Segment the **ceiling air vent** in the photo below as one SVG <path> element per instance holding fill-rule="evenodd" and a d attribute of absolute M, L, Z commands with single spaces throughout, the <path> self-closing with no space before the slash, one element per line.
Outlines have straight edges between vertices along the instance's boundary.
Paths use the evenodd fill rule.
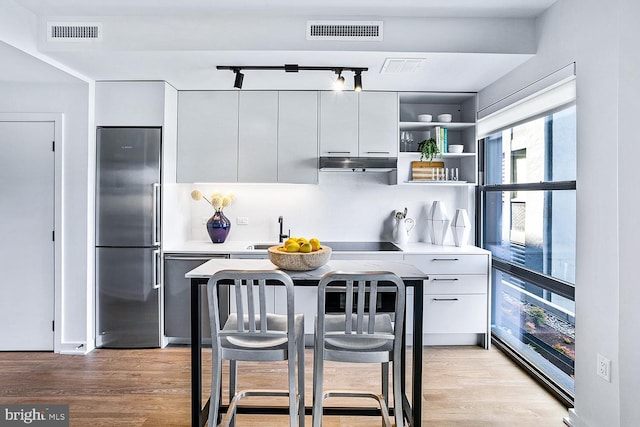
<path fill-rule="evenodd" d="M 414 72 L 419 69 L 424 59 L 420 58 L 412 58 L 408 59 L 400 58 L 387 58 L 385 61 L 381 70 L 381 74 L 392 73 L 410 73 Z"/>
<path fill-rule="evenodd" d="M 307 21 L 307 40 L 321 40 L 366 41 L 383 41 L 383 21 Z"/>
<path fill-rule="evenodd" d="M 76 22 L 68 23 L 51 22 L 47 24 L 47 41 L 102 41 L 102 23 L 80 23 Z"/>

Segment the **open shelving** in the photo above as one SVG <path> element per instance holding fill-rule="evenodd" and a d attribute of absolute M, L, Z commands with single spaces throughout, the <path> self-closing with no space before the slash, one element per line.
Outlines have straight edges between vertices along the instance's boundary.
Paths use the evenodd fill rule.
<path fill-rule="evenodd" d="M 477 108 L 476 93 L 413 92 L 399 93 L 399 135 L 398 139 L 399 147 L 397 184 L 468 186 L 477 185 L 477 156 L 476 127 L 475 119 Z M 459 174 L 459 181 L 446 181 L 412 180 L 411 162 L 419 160 L 418 143 L 433 136 L 433 130 L 437 127 L 447 128 L 448 132 L 448 145 L 463 145 L 464 149 L 463 153 L 444 153 L 435 160 L 444 162 L 445 168 L 458 168 Z M 435 119 L 439 114 L 452 114 L 452 122 L 425 122 L 416 120 L 419 114 L 431 114 Z M 408 134 L 412 136 L 413 142 L 409 143 L 404 142 L 401 136 Z"/>

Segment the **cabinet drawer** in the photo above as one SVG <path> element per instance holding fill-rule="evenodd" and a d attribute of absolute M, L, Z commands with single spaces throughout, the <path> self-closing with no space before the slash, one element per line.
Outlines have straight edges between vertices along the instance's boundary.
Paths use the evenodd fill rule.
<path fill-rule="evenodd" d="M 458 254 L 443 254 L 439 255 L 429 254 L 423 255 L 406 255 L 405 260 L 410 262 L 422 270 L 429 275 L 434 274 L 488 274 L 488 256 L 484 255 Z"/>
<path fill-rule="evenodd" d="M 425 282 L 424 294 L 474 294 L 487 294 L 487 275 L 429 275 L 429 280 Z"/>
<path fill-rule="evenodd" d="M 446 295 L 424 295 L 424 314 L 423 321 L 424 333 L 487 333 L 487 299 L 485 295 Z"/>

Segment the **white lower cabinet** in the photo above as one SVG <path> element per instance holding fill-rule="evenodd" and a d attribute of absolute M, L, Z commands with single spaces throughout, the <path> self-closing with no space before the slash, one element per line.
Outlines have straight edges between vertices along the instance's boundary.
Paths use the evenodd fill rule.
<path fill-rule="evenodd" d="M 488 349 L 490 338 L 489 317 L 490 313 L 489 298 L 489 286 L 490 256 L 488 252 L 474 247 L 464 249 L 474 253 L 464 253 L 462 248 L 455 248 L 448 254 L 445 247 L 440 246 L 434 253 L 416 254 L 404 254 L 404 260 L 410 262 L 427 274 L 430 278 L 424 282 L 423 301 L 423 341 L 425 345 L 482 345 Z M 408 289 L 409 301 L 407 308 L 407 329 L 413 334 L 414 295 L 413 289 Z"/>

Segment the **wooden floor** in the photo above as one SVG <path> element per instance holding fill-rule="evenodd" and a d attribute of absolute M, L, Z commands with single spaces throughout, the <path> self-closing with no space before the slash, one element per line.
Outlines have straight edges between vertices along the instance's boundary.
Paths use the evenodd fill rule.
<path fill-rule="evenodd" d="M 170 347 L 165 349 L 135 350 L 96 350 L 85 356 L 74 356 L 34 352 L 0 352 L 0 404 L 70 404 L 70 426 L 188 426 L 190 422 L 190 359 L 188 347 Z M 497 350 L 486 351 L 478 347 L 430 347 L 424 349 L 423 426 L 511 426 L 562 427 L 566 409 Z M 329 364 L 326 369 L 325 388 L 342 389 L 379 386 L 379 368 L 367 365 L 357 370 L 351 365 Z M 263 364 L 240 364 L 239 388 L 286 388 L 285 364 L 273 363 L 265 372 Z M 239 415 L 237 426 L 283 426 L 288 418 L 276 416 Z M 379 419 L 370 417 L 325 417 L 324 426 L 380 426 Z M 312 365 L 312 352 L 306 351 L 306 404 L 311 405 Z M 210 384 L 210 352 L 205 349 L 203 378 L 205 390 Z M 309 415 L 306 423 L 312 423 Z"/>

